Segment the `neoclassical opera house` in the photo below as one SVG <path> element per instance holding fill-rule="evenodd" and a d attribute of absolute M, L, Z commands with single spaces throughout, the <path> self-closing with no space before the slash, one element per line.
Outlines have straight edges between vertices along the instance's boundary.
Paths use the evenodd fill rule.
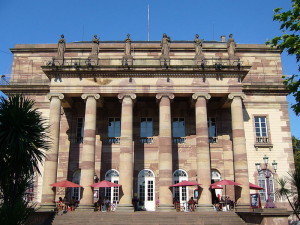
<path fill-rule="evenodd" d="M 17 44 L 11 50 L 13 54 L 12 74 L 8 83 L 1 85 L 1 89 L 5 94 L 22 93 L 36 101 L 36 106 L 49 121 L 51 128 L 52 145 L 46 160 L 42 166 L 43 176 L 36 176 L 34 186 L 27 195 L 46 208 L 61 196 L 74 197 L 80 200 L 79 208 L 90 208 L 100 195 L 119 202 L 118 210 L 132 210 L 132 198 L 138 198 L 146 210 L 171 210 L 174 197 L 181 202 L 185 202 L 192 196 L 198 201 L 198 208 L 209 209 L 217 194 L 224 195 L 224 190 L 211 189 L 210 184 L 225 179 L 241 183 L 238 187 L 226 186 L 226 195 L 236 202 L 238 207 L 250 207 L 250 193 L 249 182 L 266 188 L 266 179 L 263 173 L 267 168 L 272 174 L 270 178 L 270 196 L 273 197 L 276 184 L 275 179 L 284 175 L 294 167 L 288 111 L 287 94 L 282 83 L 282 72 L 280 52 L 263 44 L 237 44 L 230 34 L 228 39 L 223 35 L 219 41 L 207 41 L 199 39 L 198 34 L 193 41 L 173 41 L 165 33 L 160 41 L 132 41 L 129 35 L 124 41 L 100 41 L 95 34 L 93 41 L 85 42 L 67 43 L 63 35 L 57 44 Z M 66 179 L 79 184 L 84 188 L 69 188 L 66 193 L 64 188 L 52 188 L 50 184 Z M 90 185 L 101 180 L 107 180 L 123 185 L 119 188 L 91 188 Z M 173 188 L 169 186 L 185 180 L 197 182 L 200 186 L 181 187 Z M 264 168 L 263 158 L 266 154 L 271 164 L 274 160 L 278 164 L 276 172 L 271 166 Z M 268 194 L 266 189 L 259 191 L 263 204 Z M 258 173 L 255 163 L 261 163 L 262 170 Z M 286 204 L 275 200 L 277 207 Z M 159 198 L 159 207 L 155 206 Z"/>

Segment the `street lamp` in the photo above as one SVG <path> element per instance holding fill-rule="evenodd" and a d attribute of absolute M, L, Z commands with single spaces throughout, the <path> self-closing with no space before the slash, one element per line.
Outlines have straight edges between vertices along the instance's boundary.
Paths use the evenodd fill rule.
<path fill-rule="evenodd" d="M 255 163 L 256 168 L 258 172 L 258 173 L 262 172 L 266 179 L 267 193 L 267 199 L 266 203 L 265 208 L 276 208 L 275 204 L 274 203 L 272 197 L 271 199 L 270 184 L 269 179 L 272 175 L 272 173 L 269 169 L 268 171 L 268 159 L 270 158 L 265 155 L 263 158 L 264 164 L 265 164 L 264 169 L 261 169 L 261 164 L 259 163 Z M 275 172 L 276 173 L 277 168 L 277 164 L 274 159 L 272 165 L 273 169 Z"/>

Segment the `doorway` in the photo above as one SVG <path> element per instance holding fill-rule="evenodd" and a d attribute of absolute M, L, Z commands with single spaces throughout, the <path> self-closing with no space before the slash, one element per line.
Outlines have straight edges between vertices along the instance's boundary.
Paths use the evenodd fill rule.
<path fill-rule="evenodd" d="M 145 169 L 141 171 L 140 171 L 138 175 L 138 193 L 139 203 L 139 207 L 143 208 L 147 211 L 155 211 L 155 178 L 154 174 L 151 170 Z"/>

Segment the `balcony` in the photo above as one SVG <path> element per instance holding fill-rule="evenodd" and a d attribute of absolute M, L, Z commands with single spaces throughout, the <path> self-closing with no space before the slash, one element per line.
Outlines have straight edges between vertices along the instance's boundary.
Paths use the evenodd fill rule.
<path fill-rule="evenodd" d="M 209 143 L 217 143 L 218 141 L 218 137 L 209 137 Z"/>
<path fill-rule="evenodd" d="M 106 142 L 108 144 L 120 144 L 120 137 L 107 137 Z"/>
<path fill-rule="evenodd" d="M 152 144 L 153 142 L 153 137 L 140 137 L 140 143 L 143 144 Z"/>
<path fill-rule="evenodd" d="M 185 144 L 186 142 L 186 137 L 173 137 L 173 144 Z"/>
<path fill-rule="evenodd" d="M 254 147 L 256 148 L 256 152 L 259 148 L 269 148 L 270 152 L 272 150 L 273 146 L 273 145 L 270 141 L 269 137 L 265 136 L 256 136 L 255 141 Z"/>

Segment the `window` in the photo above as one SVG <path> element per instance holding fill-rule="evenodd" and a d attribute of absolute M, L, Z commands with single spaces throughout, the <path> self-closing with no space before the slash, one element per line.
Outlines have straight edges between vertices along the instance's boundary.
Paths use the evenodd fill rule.
<path fill-rule="evenodd" d="M 208 128 L 209 142 L 212 143 L 216 143 L 217 141 L 217 133 L 216 118 L 213 118 L 209 117 L 208 120 Z"/>
<path fill-rule="evenodd" d="M 259 190 L 259 194 L 260 194 L 261 201 L 266 201 L 267 199 L 267 180 L 264 174 L 265 170 L 263 170 L 259 172 L 258 179 L 258 186 L 259 186 L 265 189 L 261 190 Z M 270 178 L 269 178 L 270 196 L 273 200 L 274 202 L 274 180 L 272 174 Z"/>
<path fill-rule="evenodd" d="M 152 118 L 141 118 L 140 131 L 140 142 L 144 144 L 149 144 L 153 143 L 153 125 Z"/>
<path fill-rule="evenodd" d="M 184 118 L 173 118 L 172 126 L 173 130 L 172 128 L 173 143 L 177 144 L 180 143 L 185 143 L 186 140 L 185 135 L 186 137 L 185 130 L 185 123 Z"/>
<path fill-rule="evenodd" d="M 82 118 L 77 118 L 77 122 L 76 137 L 76 143 L 81 143 L 83 142 L 84 130 L 84 119 Z"/>
<path fill-rule="evenodd" d="M 119 187 L 107 187 L 109 188 L 105 188 L 105 197 L 109 199 L 111 202 L 115 202 L 119 201 Z M 106 173 L 105 178 L 105 180 L 110 181 L 110 182 L 118 184 L 119 182 L 119 172 L 115 170 L 110 170 Z"/>
<path fill-rule="evenodd" d="M 173 187 L 173 198 L 180 201 L 180 203 L 186 202 L 188 199 L 188 188 L 184 186 L 180 187 Z M 176 184 L 185 180 L 188 180 L 188 176 L 186 172 L 180 169 L 178 170 L 176 170 L 173 174 L 173 184 Z"/>
<path fill-rule="evenodd" d="M 108 141 L 110 144 L 114 143 L 120 143 L 120 138 L 121 127 L 121 123 L 120 118 L 109 118 L 108 129 Z"/>
<path fill-rule="evenodd" d="M 265 116 L 255 116 L 254 118 L 255 124 L 256 142 L 259 143 L 268 143 L 269 141 L 268 137 L 267 124 L 267 120 Z"/>

